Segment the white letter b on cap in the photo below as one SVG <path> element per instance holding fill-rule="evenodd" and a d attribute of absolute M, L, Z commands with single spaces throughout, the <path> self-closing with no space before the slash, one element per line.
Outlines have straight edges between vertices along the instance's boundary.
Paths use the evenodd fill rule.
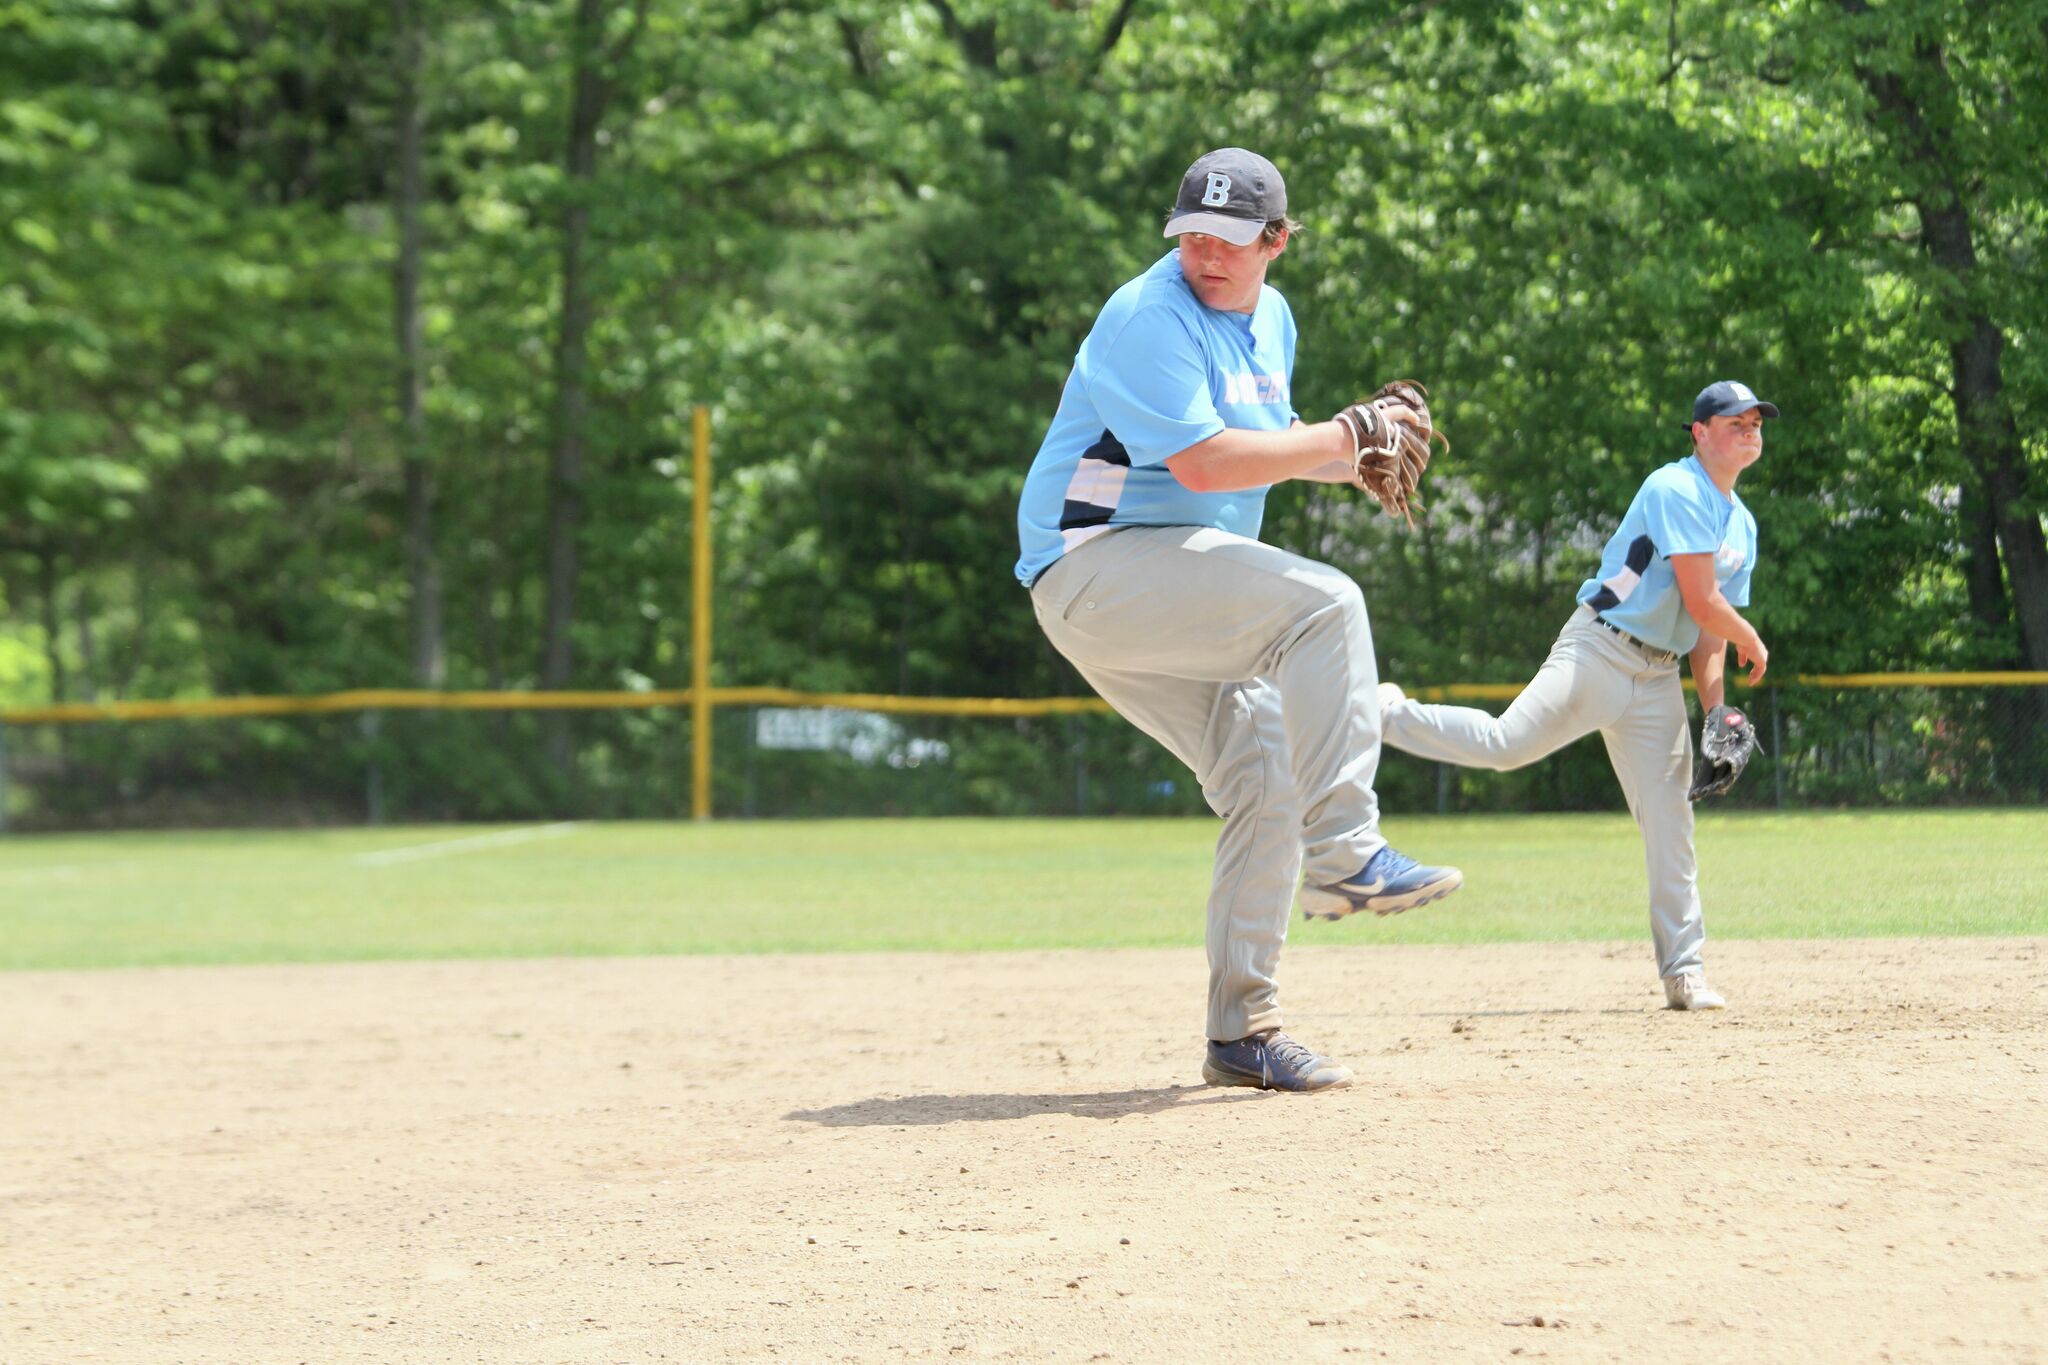
<path fill-rule="evenodd" d="M 1231 182 L 1227 175 L 1212 172 L 1207 177 L 1206 189 L 1201 201 L 1205 206 L 1218 207 L 1228 205 Z"/>

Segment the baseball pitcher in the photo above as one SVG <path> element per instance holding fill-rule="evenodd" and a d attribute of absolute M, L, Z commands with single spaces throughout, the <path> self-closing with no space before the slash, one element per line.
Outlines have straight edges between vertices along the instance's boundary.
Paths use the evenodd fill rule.
<path fill-rule="evenodd" d="M 1757 746 L 1747 716 L 1724 701 L 1724 669 L 1730 644 L 1754 685 L 1764 677 L 1769 650 L 1739 609 L 1748 606 L 1757 545 L 1756 521 L 1735 491 L 1738 478 L 1762 453 L 1764 420 L 1780 413 L 1742 383 L 1721 380 L 1698 393 L 1689 425 L 1694 454 L 1656 470 L 1642 485 L 1605 549 L 1597 575 L 1579 587 L 1576 608 L 1534 679 L 1498 719 L 1479 709 L 1420 704 L 1389 682 L 1380 688 L 1386 744 L 1429 759 L 1505 771 L 1523 766 L 1598 730 L 1645 843 L 1654 949 L 1670 1009 L 1720 1009 L 1726 1001 L 1705 979 L 1702 956 L 1705 934 L 1697 887 L 1692 801 L 1730 788 Z M 1699 769 L 1694 771 L 1686 708 L 1676 662 L 1687 654 L 1705 719 Z"/>
<path fill-rule="evenodd" d="M 1267 488 L 1286 479 L 1353 483 L 1405 518 L 1437 437 L 1421 385 L 1396 382 L 1325 421 L 1304 424 L 1290 401 L 1297 331 L 1288 303 L 1264 278 L 1293 233 L 1282 175 L 1264 156 L 1230 147 L 1200 157 L 1185 174 L 1164 234 L 1178 245 L 1111 295 L 1083 341 L 1021 495 L 1017 569 L 1047 639 L 1119 713 L 1164 745 L 1199 777 L 1208 804 L 1223 820 L 1208 905 L 1209 986 L 1204 1077 L 1211 1083 L 1305 1092 L 1348 1084 L 1352 1073 L 1286 1036 L 1274 976 L 1301 870 L 1303 907 L 1314 915 L 1393 914 L 1450 894 L 1463 880 L 1456 868 L 1419 865 L 1386 845 L 1373 786 L 1381 745 L 1375 654 L 1364 598 L 1346 574 L 1258 540 Z"/>

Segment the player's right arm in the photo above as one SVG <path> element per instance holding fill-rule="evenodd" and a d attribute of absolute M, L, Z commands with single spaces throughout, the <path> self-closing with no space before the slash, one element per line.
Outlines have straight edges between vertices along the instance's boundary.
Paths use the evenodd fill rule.
<path fill-rule="evenodd" d="M 1724 701 L 1727 640 L 1709 631 L 1701 630 L 1698 642 L 1690 653 L 1691 673 L 1703 714 Z"/>
<path fill-rule="evenodd" d="M 1669 559 L 1686 611 L 1701 630 L 1700 648 L 1704 648 L 1710 636 L 1735 646 L 1739 665 L 1750 667 L 1749 684 L 1755 686 L 1763 679 L 1768 663 L 1768 651 L 1757 632 L 1725 597 L 1715 578 L 1713 553 L 1673 554 Z M 1693 655 L 1695 684 L 1701 686 L 1699 649 Z"/>
<path fill-rule="evenodd" d="M 1333 420 L 1314 424 L 1297 424 L 1282 431 L 1226 428 L 1166 459 L 1165 466 L 1184 487 L 1199 493 L 1238 491 L 1341 470 L 1341 477 L 1348 481 L 1353 449 L 1352 437 L 1342 424 Z"/>

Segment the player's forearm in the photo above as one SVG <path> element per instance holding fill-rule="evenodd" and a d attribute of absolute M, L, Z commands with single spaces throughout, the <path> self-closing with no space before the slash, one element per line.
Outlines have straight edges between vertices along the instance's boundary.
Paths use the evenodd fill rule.
<path fill-rule="evenodd" d="M 1690 653 L 1691 671 L 1697 695 L 1703 712 L 1721 704 L 1724 698 L 1727 641 L 1723 638 L 1703 631 L 1699 642 Z"/>
<path fill-rule="evenodd" d="M 1355 483 L 1356 458 L 1354 453 L 1347 448 L 1344 455 L 1330 461 L 1325 465 L 1297 474 L 1296 478 L 1303 481 L 1328 484 L 1350 484 Z M 1290 429 L 1299 429 L 1305 426 L 1297 416 Z"/>
<path fill-rule="evenodd" d="M 1704 635 L 1710 634 L 1735 645 L 1745 657 L 1761 649 L 1761 637 L 1716 588 L 1698 600 L 1686 599 L 1686 608 Z"/>
<path fill-rule="evenodd" d="M 1669 561 L 1687 613 L 1705 636 L 1717 636 L 1735 647 L 1738 662 L 1751 668 L 1748 681 L 1752 687 L 1760 683 L 1768 665 L 1768 652 L 1760 636 L 1727 599 L 1714 577 L 1714 558 L 1709 552 L 1672 554 Z"/>
<path fill-rule="evenodd" d="M 1348 471 L 1353 446 L 1349 432 L 1336 421 L 1307 424 L 1299 423 L 1281 431 L 1228 428 L 1165 460 L 1166 467 L 1185 486 L 1194 492 L 1227 492 L 1271 485 L 1290 479 L 1319 475 L 1341 460 Z"/>

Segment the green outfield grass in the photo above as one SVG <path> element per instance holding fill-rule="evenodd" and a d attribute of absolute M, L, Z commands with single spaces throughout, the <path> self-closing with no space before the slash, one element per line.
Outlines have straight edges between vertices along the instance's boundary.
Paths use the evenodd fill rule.
<path fill-rule="evenodd" d="M 1192 945 L 1202 941 L 1212 820 L 960 820 L 397 828 L 296 832 L 0 837 L 0 968 L 554 955 Z M 1699 832 L 1709 930 L 1716 938 L 2048 934 L 2048 812 L 2004 810 L 1707 815 Z M 1403 917 L 1295 926 L 1294 942 L 1456 943 L 1646 937 L 1641 848 L 1626 816 L 1401 817 L 1388 831 L 1404 852 L 1464 867 L 1469 883 L 1456 897 Z"/>

